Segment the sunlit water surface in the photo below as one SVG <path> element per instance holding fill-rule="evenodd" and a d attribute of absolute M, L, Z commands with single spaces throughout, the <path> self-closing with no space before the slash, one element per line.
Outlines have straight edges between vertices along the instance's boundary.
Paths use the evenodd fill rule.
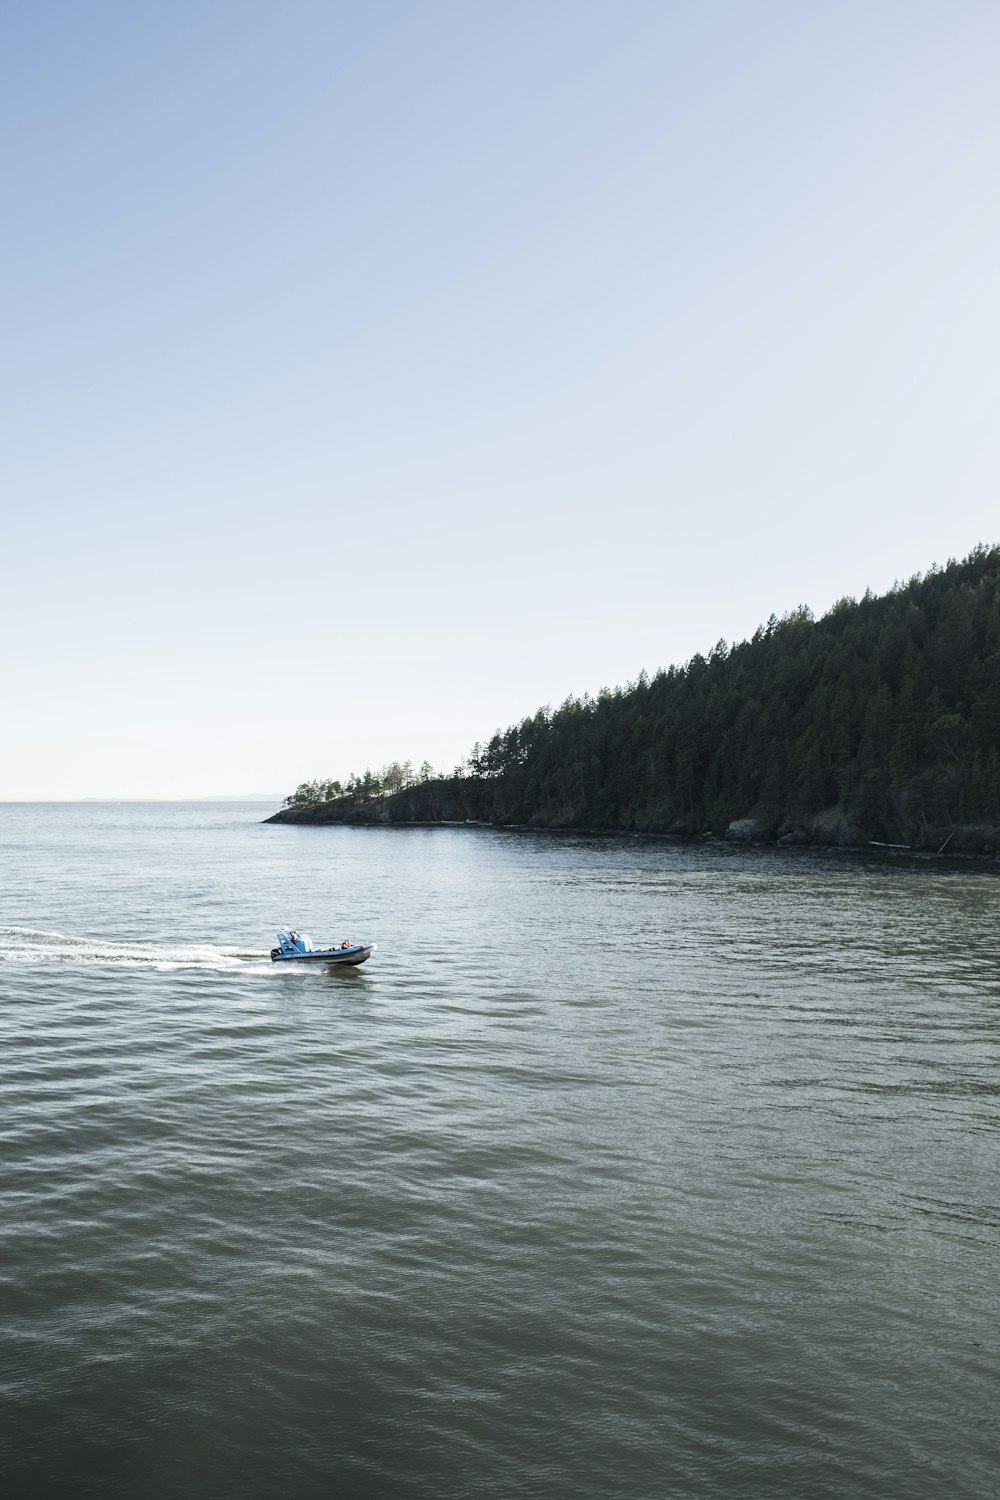
<path fill-rule="evenodd" d="M 19 1497 L 552 1497 L 987 1497 L 998 1491 L 1000 887 L 993 870 L 882 862 L 846 855 L 468 829 L 352 830 L 260 826 L 266 807 L 231 805 L 0 806 L 0 1204 L 1 1464 L 4 1493 Z M 321 940 L 376 940 L 372 962 L 349 972 L 278 970 L 266 957 L 276 926 L 289 921 Z"/>

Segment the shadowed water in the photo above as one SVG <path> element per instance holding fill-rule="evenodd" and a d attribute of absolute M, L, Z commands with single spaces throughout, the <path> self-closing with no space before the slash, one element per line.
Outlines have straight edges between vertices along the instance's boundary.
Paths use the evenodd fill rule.
<path fill-rule="evenodd" d="M 0 807 L 0 1202 L 1 1468 L 6 1493 L 19 1496 L 267 1497 L 990 1496 L 998 1490 L 1000 887 L 992 870 L 878 862 L 831 852 L 762 850 L 467 829 L 300 829 L 259 825 L 259 808 L 229 805 Z M 275 927 L 289 921 L 321 941 L 376 940 L 380 951 L 360 970 L 303 972 L 267 961 Z"/>

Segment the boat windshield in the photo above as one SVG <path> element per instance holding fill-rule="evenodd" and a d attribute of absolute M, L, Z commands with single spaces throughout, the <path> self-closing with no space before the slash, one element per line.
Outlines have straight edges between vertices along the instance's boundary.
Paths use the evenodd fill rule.
<path fill-rule="evenodd" d="M 310 941 L 307 936 L 289 928 L 279 930 L 277 936 L 280 950 L 284 953 L 305 953 L 311 951 Z"/>

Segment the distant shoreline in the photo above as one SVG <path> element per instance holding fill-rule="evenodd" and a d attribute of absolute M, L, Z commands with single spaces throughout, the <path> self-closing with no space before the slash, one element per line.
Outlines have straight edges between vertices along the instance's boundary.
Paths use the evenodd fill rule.
<path fill-rule="evenodd" d="M 59 805 L 72 806 L 165 805 L 272 804 L 282 802 L 282 794 L 249 794 L 245 796 L 228 794 L 219 796 L 183 797 L 135 797 L 115 796 L 99 797 L 93 796 L 68 798 L 64 797 L 0 798 L 0 806 L 44 806 Z"/>

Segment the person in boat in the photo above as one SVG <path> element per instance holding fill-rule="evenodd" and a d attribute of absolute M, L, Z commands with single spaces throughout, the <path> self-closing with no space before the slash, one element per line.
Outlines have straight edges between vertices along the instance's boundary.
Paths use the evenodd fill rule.
<path fill-rule="evenodd" d="M 294 929 L 284 929 L 278 934 L 280 950 L 284 953 L 306 953 L 310 951 L 308 941 Z"/>

